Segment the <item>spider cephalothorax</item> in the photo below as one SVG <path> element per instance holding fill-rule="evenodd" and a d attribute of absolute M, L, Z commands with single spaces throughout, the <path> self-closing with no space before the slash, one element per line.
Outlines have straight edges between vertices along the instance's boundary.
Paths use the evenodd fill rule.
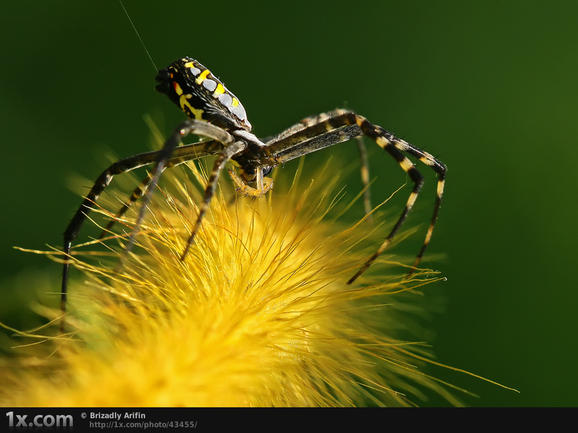
<path fill-rule="evenodd" d="M 402 170 L 407 173 L 413 184 L 413 188 L 399 217 L 376 252 L 366 260 L 347 283 L 352 284 L 389 245 L 415 203 L 423 184 L 423 177 L 414 164 L 406 155 L 410 155 L 432 169 L 438 175 L 436 197 L 433 214 L 423 243 L 410 270 L 410 275 L 420 261 L 431 238 L 444 191 L 446 168 L 443 163 L 430 154 L 395 136 L 352 111 L 340 109 L 305 118 L 276 136 L 262 140 L 253 134 L 245 110 L 238 99 L 198 61 L 185 56 L 157 73 L 157 90 L 165 94 L 184 111 L 188 118 L 177 127 L 159 151 L 140 154 L 119 161 L 107 168 L 99 177 L 69 224 L 64 235 L 64 254 L 69 259 L 71 246 L 93 205 L 115 175 L 153 164 L 153 169 L 116 214 L 120 218 L 135 201 L 142 197 L 142 204 L 126 247 L 127 251 L 131 249 L 143 218 L 151 195 L 162 172 L 167 168 L 210 155 L 216 155 L 196 221 L 180 259 L 185 259 L 213 196 L 220 175 L 228 162 L 235 163 L 236 169 L 230 167 L 229 172 L 237 188 L 242 194 L 257 197 L 267 193 L 272 187 L 272 180 L 265 176 L 277 165 L 336 144 L 357 138 L 362 162 L 362 178 L 365 184 L 366 197 L 365 204 L 366 212 L 370 212 L 368 162 L 361 137 L 368 137 L 397 162 Z M 64 260 L 61 305 L 65 309 L 69 260 Z M 182 138 L 189 135 L 199 136 L 201 141 L 183 146 Z M 115 220 L 111 220 L 105 231 L 111 228 Z"/>

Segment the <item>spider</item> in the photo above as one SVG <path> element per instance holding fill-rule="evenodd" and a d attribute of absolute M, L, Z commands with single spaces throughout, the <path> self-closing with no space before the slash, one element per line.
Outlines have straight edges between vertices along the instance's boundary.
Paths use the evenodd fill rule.
<path fill-rule="evenodd" d="M 362 163 L 362 177 L 368 192 L 369 180 L 366 152 L 361 137 L 368 137 L 395 160 L 412 181 L 413 188 L 402 211 L 393 227 L 377 250 L 346 283 L 351 284 L 363 273 L 389 245 L 415 203 L 423 184 L 423 177 L 406 154 L 411 155 L 437 173 L 437 193 L 432 217 L 422 246 L 408 275 L 418 266 L 431 238 L 438 215 L 445 183 L 446 166 L 432 155 L 402 140 L 353 111 L 339 109 L 306 118 L 275 136 L 262 140 L 251 132 L 252 128 L 242 104 L 210 71 L 196 60 L 186 57 L 175 61 L 166 68 L 158 71 L 156 90 L 167 95 L 186 114 L 187 119 L 178 125 L 159 151 L 138 154 L 118 161 L 102 172 L 74 215 L 64 233 L 64 259 L 62 279 L 61 308 L 65 313 L 71 246 L 93 205 L 115 175 L 128 172 L 147 165 L 154 165 L 152 170 L 117 213 L 117 218 L 121 217 L 136 200 L 143 199 L 134 227 L 124 251 L 131 250 L 152 194 L 163 171 L 176 165 L 210 155 L 216 155 L 196 221 L 180 258 L 185 259 L 200 227 L 216 188 L 218 180 L 227 163 L 232 161 L 236 168 L 227 170 L 241 194 L 257 197 L 266 194 L 273 186 L 273 179 L 266 177 L 274 167 L 308 154 L 358 137 Z M 183 146 L 181 140 L 187 135 L 194 135 L 205 140 Z M 365 198 L 366 213 L 370 210 L 368 193 Z M 113 226 L 114 218 L 106 228 L 103 235 Z"/>

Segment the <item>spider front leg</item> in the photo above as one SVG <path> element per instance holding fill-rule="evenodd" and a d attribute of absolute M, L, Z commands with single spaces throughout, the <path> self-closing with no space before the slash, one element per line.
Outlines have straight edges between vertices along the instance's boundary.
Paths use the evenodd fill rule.
<path fill-rule="evenodd" d="M 403 170 L 408 174 L 414 185 L 412 191 L 407 199 L 406 204 L 401 214 L 388 235 L 378 249 L 362 266 L 350 280 L 346 284 L 351 284 L 368 269 L 371 264 L 386 250 L 413 207 L 420 191 L 423 185 L 423 177 L 410 160 L 391 143 L 397 139 L 378 126 L 371 125 L 366 119 L 362 118 L 356 121 L 364 133 L 375 139 L 376 143 L 390 154 L 398 163 Z"/>
<path fill-rule="evenodd" d="M 203 201 L 200 206 L 198 216 L 184 250 L 180 258 L 183 262 L 188 253 L 196 235 L 200 227 L 205 214 L 216 189 L 217 183 L 221 173 L 226 164 L 231 158 L 244 150 L 247 146 L 245 142 L 241 141 L 238 141 L 224 148 L 215 161 L 211 174 L 210 174 L 205 192 Z"/>
<path fill-rule="evenodd" d="M 181 142 L 182 138 L 188 135 L 193 134 L 210 138 L 219 142 L 226 146 L 231 144 L 234 140 L 233 136 L 223 129 L 204 121 L 188 119 L 179 126 L 165 143 L 159 153 L 159 157 L 153 169 L 150 184 L 143 197 L 140 209 L 131 234 L 125 248 L 125 253 L 129 253 L 131 250 L 143 219 L 152 194 L 157 184 L 161 174 L 165 170 L 165 165 L 170 158 L 176 148 Z"/>
<path fill-rule="evenodd" d="M 345 111 L 340 109 L 331 112 L 322 113 L 304 118 L 294 125 L 286 129 L 276 136 L 269 137 L 263 141 L 271 143 L 290 140 L 297 138 L 299 139 L 302 135 L 310 137 L 309 131 L 320 131 L 319 126 L 327 132 L 330 132 L 336 129 L 328 120 Z M 364 141 L 361 135 L 356 137 L 360 160 L 360 174 L 364 189 L 363 195 L 364 203 L 364 209 L 367 216 L 367 221 L 372 221 L 371 209 L 372 211 L 371 200 L 369 166 L 367 153 Z M 316 137 L 319 137 L 326 134 L 320 134 Z"/>
<path fill-rule="evenodd" d="M 144 210 L 150 199 L 150 195 L 168 161 L 183 161 L 190 160 L 213 153 L 223 147 L 217 143 L 227 144 L 233 142 L 233 137 L 223 129 L 201 121 L 187 120 L 176 129 L 160 151 L 144 153 L 118 161 L 102 172 L 74 215 L 64 233 L 63 251 L 65 259 L 63 265 L 61 288 L 61 311 L 65 314 L 68 288 L 68 281 L 72 243 L 77 237 L 81 227 L 100 195 L 110 183 L 115 175 L 125 173 L 146 165 L 157 163 L 152 173 L 150 184 L 145 195 L 145 199 L 127 247 L 128 250 L 131 246 L 141 221 L 144 216 Z M 176 153 L 175 148 L 180 144 L 182 136 L 193 134 L 210 138 L 214 141 L 194 145 L 184 146 Z M 64 325 L 64 320 L 61 324 L 61 331 Z"/>
<path fill-rule="evenodd" d="M 424 253 L 431 240 L 435 224 L 436 224 L 444 190 L 447 169 L 446 165 L 429 153 L 418 148 L 402 140 L 396 140 L 395 145 L 399 150 L 404 151 L 416 157 L 424 164 L 434 170 L 438 178 L 436 190 L 436 198 L 433 212 L 424 242 L 416 257 L 412 268 L 405 277 L 408 278 L 413 274 L 420 263 Z"/>
<path fill-rule="evenodd" d="M 370 182 L 369 165 L 366 147 L 362 136 L 358 136 L 356 139 L 360 160 L 360 173 L 364 191 L 363 189 L 364 210 L 368 221 L 372 221 L 371 211 L 372 211 L 371 201 Z M 317 124 L 326 124 L 331 128 L 330 122 L 327 122 L 334 113 L 333 112 L 323 113 L 314 116 L 310 116 L 301 120 L 299 123 L 305 127 L 313 126 Z M 293 128 L 296 128 L 296 124 Z"/>
<path fill-rule="evenodd" d="M 101 233 L 99 239 L 103 239 L 106 235 L 110 233 L 112 229 L 119 219 L 123 217 L 133 204 L 143 196 L 150 186 L 152 181 L 152 173 L 147 171 L 147 174 L 138 186 L 133 191 L 126 202 L 124 202 L 120 209 L 116 212 L 115 216 L 111 219 Z M 198 157 L 204 156 L 207 151 L 215 147 L 216 143 L 215 141 L 200 141 L 202 142 L 193 143 L 177 148 L 173 155 L 164 168 L 165 169 L 171 168 L 196 158 L 191 158 L 191 155 L 195 156 L 195 152 L 194 149 L 200 148 L 202 152 L 196 152 Z M 177 154 L 184 152 L 186 156 L 182 157 Z M 192 148 L 192 152 L 188 150 Z"/>
<path fill-rule="evenodd" d="M 414 185 L 403 210 L 393 227 L 378 249 L 361 267 L 348 281 L 347 284 L 351 284 L 361 275 L 366 271 L 369 267 L 388 247 L 414 205 L 423 185 L 423 177 L 414 165 L 402 152 L 396 144 L 401 141 L 379 126 L 374 125 L 362 116 L 355 113 L 342 110 L 336 110 L 335 117 L 328 119 L 328 123 L 333 126 L 345 123 L 355 123 L 361 130 L 363 134 L 374 140 L 379 147 L 383 149 L 397 162 L 404 172 L 408 174 Z"/>
<path fill-rule="evenodd" d="M 388 235 L 376 252 L 363 265 L 359 270 L 347 283 L 351 284 L 366 271 L 369 267 L 388 246 L 411 210 L 423 185 L 423 178 L 421 174 L 410 160 L 404 156 L 404 152 L 417 157 L 420 161 L 434 170 L 438 175 L 437 196 L 432 216 L 425 240 L 416 258 L 412 269 L 407 276 L 411 275 L 419 264 L 432 236 L 441 203 L 445 181 L 446 166 L 431 155 L 402 140 L 397 138 L 382 128 L 371 123 L 362 116 L 350 111 L 342 109 L 338 109 L 333 111 L 304 119 L 301 123 L 290 128 L 268 141 L 267 146 L 280 164 L 293 159 L 364 134 L 374 140 L 379 147 L 383 149 L 396 160 L 402 169 L 408 174 L 414 185 L 413 189 L 408 198 L 404 209 Z"/>
<path fill-rule="evenodd" d="M 364 134 L 374 139 L 378 145 L 389 153 L 400 165 L 403 170 L 408 173 L 414 184 L 414 188 L 407 201 L 404 210 L 388 236 L 374 255 L 373 254 L 347 283 L 351 285 L 375 260 L 388 246 L 414 204 L 423 184 L 423 177 L 408 158 L 404 156 L 403 151 L 416 156 L 420 161 L 431 168 L 438 174 L 437 193 L 433 213 L 424 242 L 417 255 L 412 268 L 405 277 L 407 279 L 415 272 L 431 239 L 441 204 L 445 182 L 446 166 L 432 155 L 394 136 L 380 127 L 372 124 L 361 116 L 354 114 L 356 123 Z"/>
<path fill-rule="evenodd" d="M 112 229 L 118 220 L 123 217 L 133 204 L 141 198 L 149 187 L 152 181 L 152 174 L 148 171 L 147 174 L 141 182 L 133 191 L 129 197 L 128 201 L 124 202 L 121 208 L 117 211 L 115 215 L 108 223 L 101 233 L 99 239 L 103 239 Z M 166 163 L 165 169 L 171 167 L 170 163 Z"/>
<path fill-rule="evenodd" d="M 140 167 L 153 163 L 158 159 L 158 151 L 145 154 L 141 154 L 121 160 L 113 164 L 103 171 L 97 179 L 88 194 L 87 194 L 65 230 L 64 235 L 63 251 L 65 259 L 63 264 L 63 268 L 61 286 L 61 310 L 63 314 L 66 310 L 68 278 L 70 264 L 72 243 L 77 237 L 81 227 L 100 195 L 110 183 L 113 177 L 116 175 L 129 172 Z M 63 322 L 61 322 L 61 330 L 63 327 Z"/>

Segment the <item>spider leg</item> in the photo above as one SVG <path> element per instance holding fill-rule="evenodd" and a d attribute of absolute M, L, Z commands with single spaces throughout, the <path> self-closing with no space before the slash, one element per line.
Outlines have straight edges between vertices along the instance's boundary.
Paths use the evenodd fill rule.
<path fill-rule="evenodd" d="M 217 185 L 218 179 L 222 171 L 226 164 L 232 157 L 246 149 L 246 144 L 242 141 L 237 141 L 224 148 L 215 161 L 206 187 L 203 201 L 200 206 L 198 216 L 184 250 L 180 258 L 182 262 L 186 257 L 194 239 L 201 225 L 204 216 L 207 211 Z"/>
<path fill-rule="evenodd" d="M 360 136 L 356 138 L 358 149 L 360 155 L 361 169 L 361 178 L 364 188 L 364 208 L 368 221 L 372 222 L 373 218 L 371 214 L 372 209 L 371 202 L 370 184 L 369 165 L 366 148 L 363 139 L 364 138 Z"/>
<path fill-rule="evenodd" d="M 66 308 L 68 281 L 70 262 L 70 254 L 72 243 L 76 238 L 93 205 L 115 175 L 121 174 L 156 162 L 158 167 L 158 161 L 164 161 L 161 167 L 165 165 L 168 159 L 174 162 L 192 160 L 219 151 L 222 147 L 221 143 L 232 138 L 226 131 L 212 125 L 201 122 L 190 120 L 182 124 L 175 132 L 160 151 L 149 152 L 140 154 L 120 160 L 114 163 L 101 173 L 69 223 L 64 233 L 63 251 L 65 259 L 63 266 L 61 289 L 61 312 L 65 312 Z M 188 145 L 175 150 L 172 143 L 179 142 L 183 132 L 195 134 L 212 138 L 212 141 Z M 151 191 L 152 182 L 147 191 Z M 62 330 L 65 322 L 61 322 Z M 171 151 L 167 151 L 168 146 Z"/>
<path fill-rule="evenodd" d="M 150 184 L 143 196 L 140 209 L 135 222 L 133 230 L 127 242 L 125 249 L 125 255 L 130 252 L 137 236 L 149 202 L 167 162 L 173 153 L 176 147 L 180 144 L 183 137 L 192 134 L 210 138 L 223 144 L 226 146 L 234 142 L 234 137 L 225 130 L 219 127 L 206 122 L 193 119 L 187 119 L 177 128 L 165 143 L 163 147 L 159 152 L 159 156 L 153 169 Z"/>
<path fill-rule="evenodd" d="M 82 225 L 90 212 L 94 204 L 98 199 L 100 195 L 109 184 L 114 176 L 120 174 L 128 172 L 146 165 L 154 163 L 158 158 L 160 152 L 149 152 L 120 160 L 105 169 L 97 179 L 89 192 L 84 199 L 68 225 L 64 233 L 64 239 L 63 250 L 65 258 L 63 265 L 63 269 L 61 287 L 61 311 L 64 313 L 66 309 L 68 278 L 70 262 L 69 260 L 72 243 L 76 238 Z"/>
<path fill-rule="evenodd" d="M 419 159 L 419 161 L 433 169 L 438 176 L 436 191 L 436 198 L 433 212 L 424 242 L 416 257 L 412 268 L 408 273 L 406 278 L 410 277 L 415 271 L 420 262 L 427 247 L 429 245 L 438 216 L 444 190 L 446 173 L 447 169 L 446 165 L 429 153 L 422 150 L 402 140 L 398 140 L 395 144 L 397 148 L 410 154 Z"/>
<path fill-rule="evenodd" d="M 331 112 L 308 118 L 308 125 L 296 125 L 267 142 L 267 146 L 270 150 L 273 160 L 278 164 L 341 142 L 360 135 L 364 135 L 374 140 L 379 147 L 383 149 L 396 160 L 402 169 L 408 174 L 414 185 L 413 189 L 408 198 L 404 209 L 388 235 L 378 249 L 362 266 L 358 271 L 347 283 L 351 284 L 366 271 L 369 267 L 388 246 L 411 210 L 423 185 L 423 177 L 411 161 L 403 154 L 406 152 L 419 158 L 421 162 L 433 168 L 438 174 L 437 198 L 432 217 L 425 241 L 416 258 L 414 266 L 418 265 L 431 238 L 441 202 L 445 180 L 446 166 L 431 155 L 394 136 L 379 126 L 374 125 L 362 116 L 347 110 L 338 109 Z M 311 119 L 319 119 L 316 123 Z"/>
<path fill-rule="evenodd" d="M 104 238 L 112 229 L 116 223 L 130 208 L 133 204 L 141 198 L 149 187 L 152 180 L 152 176 L 150 172 L 147 172 L 147 174 L 138 186 L 134 189 L 129 198 L 116 213 L 114 218 L 109 221 L 107 225 L 101 233 L 99 239 Z M 189 157 L 183 159 L 177 156 L 173 156 L 167 163 L 165 169 L 174 167 L 191 160 Z M 197 146 L 204 142 L 195 143 L 183 146 L 179 149 L 184 149 L 193 146 Z M 215 142 L 204 141 L 208 147 L 214 146 Z"/>
<path fill-rule="evenodd" d="M 334 116 L 339 110 L 326 113 L 321 113 L 317 115 L 309 116 L 303 119 L 298 123 L 290 127 L 273 137 L 268 137 L 263 141 L 270 142 L 278 141 L 297 134 L 306 129 L 317 125 L 321 125 L 325 127 L 326 131 L 330 131 L 334 128 L 328 123 L 328 119 Z M 370 214 L 372 208 L 371 203 L 369 165 L 366 148 L 362 136 L 357 137 L 357 145 L 360 157 L 361 167 L 361 178 L 364 188 L 364 209 L 366 214 Z M 369 215 L 367 219 L 371 221 L 373 216 Z"/>
<path fill-rule="evenodd" d="M 148 188 L 152 180 L 152 176 L 150 172 L 149 171 L 141 182 L 133 191 L 129 197 L 128 201 L 124 202 L 122 206 L 116 213 L 114 218 L 110 220 L 99 236 L 99 239 L 102 239 L 110 232 L 117 221 L 119 219 L 130 209 L 131 205 L 140 199 Z M 165 169 L 171 167 L 170 163 L 167 163 Z"/>
<path fill-rule="evenodd" d="M 123 203 L 121 207 L 116 213 L 114 217 L 108 223 L 101 233 L 98 239 L 103 239 L 112 229 L 119 219 L 123 217 L 133 204 L 141 198 L 149 187 L 153 178 L 149 171 L 146 175 L 140 183 L 133 191 L 126 202 Z M 172 168 L 186 162 L 186 161 L 171 158 L 167 163 L 164 169 Z"/>
<path fill-rule="evenodd" d="M 386 151 L 397 161 L 400 166 L 410 177 L 414 185 L 413 189 L 408 198 L 405 207 L 388 235 L 378 249 L 361 267 L 351 279 L 346 283 L 351 284 L 368 269 L 371 264 L 382 254 L 392 241 L 395 235 L 405 220 L 412 208 L 423 185 L 423 177 L 410 160 L 406 157 L 393 144 L 396 138 L 379 127 L 371 124 L 364 118 L 355 119 L 366 135 L 372 134 L 377 144 Z"/>

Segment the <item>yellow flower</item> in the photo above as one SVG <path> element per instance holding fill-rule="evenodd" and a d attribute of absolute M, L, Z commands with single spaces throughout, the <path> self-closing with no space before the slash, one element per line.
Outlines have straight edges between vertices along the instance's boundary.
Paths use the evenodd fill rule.
<path fill-rule="evenodd" d="M 386 230 L 361 221 L 347 228 L 337 217 L 349 207 L 340 204 L 328 169 L 316 174 L 314 181 L 277 182 L 275 190 L 263 199 L 234 198 L 223 182 L 190 252 L 183 263 L 179 259 L 203 194 L 191 186 L 205 184 L 205 176 L 191 164 L 188 168 L 167 170 L 162 188 L 156 192 L 134 253 L 122 258 L 122 242 L 132 228 L 130 217 L 116 223 L 123 229 L 105 239 L 106 252 L 94 241 L 74 250 L 74 266 L 83 271 L 84 280 L 72 280 L 67 325 L 74 330 L 70 334 L 58 335 L 55 326 L 20 334 L 47 341 L 28 348 L 20 363 L 13 363 L 3 379 L 12 383 L 1 390 L 0 403 L 9 405 L 50 406 L 322 406 L 411 405 L 419 403 L 425 391 L 442 394 L 452 405 L 459 402 L 446 390 L 450 386 L 424 373 L 423 366 L 429 359 L 426 345 L 398 339 L 407 315 L 400 306 L 415 304 L 415 288 L 436 280 L 418 272 L 408 281 L 403 281 L 404 269 L 395 265 L 395 245 L 355 285 L 345 285 Z M 113 210 L 115 206 L 110 198 L 107 207 Z M 96 251 L 85 251 L 90 244 Z"/>

